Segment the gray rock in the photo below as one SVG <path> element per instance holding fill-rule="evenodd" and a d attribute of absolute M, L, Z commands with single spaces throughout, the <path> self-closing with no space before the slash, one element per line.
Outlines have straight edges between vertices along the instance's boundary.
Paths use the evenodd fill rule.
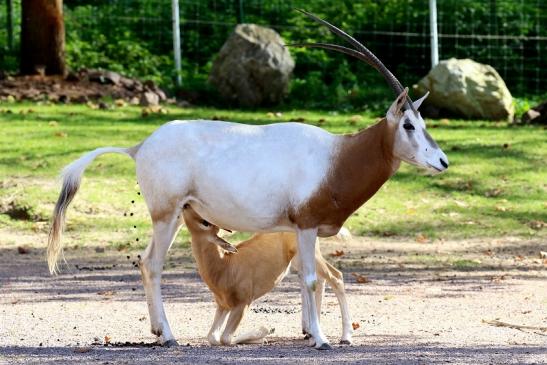
<path fill-rule="evenodd" d="M 117 85 L 119 84 L 121 79 L 121 75 L 115 72 L 111 71 L 90 70 L 88 76 L 89 80 L 93 82 L 97 82 L 103 84 L 112 84 Z"/>
<path fill-rule="evenodd" d="M 141 94 L 140 102 L 140 105 L 145 107 L 150 106 L 155 106 L 159 105 L 159 97 L 156 93 L 149 91 L 147 91 Z"/>
<path fill-rule="evenodd" d="M 214 61 L 209 80 L 216 87 L 223 98 L 243 106 L 253 106 L 278 104 L 288 92 L 288 87 L 291 74 L 295 64 L 288 49 L 284 47 L 284 42 L 277 32 L 271 29 L 252 24 L 239 24 L 229 37 L 221 49 L 219 55 Z"/>
<path fill-rule="evenodd" d="M 452 59 L 442 61 L 430 71 L 428 75 L 414 85 L 414 90 L 418 95 L 422 95 L 429 91 L 431 95 L 425 100 L 424 105 L 430 105 L 456 116 L 467 118 L 475 118 L 495 120 L 511 120 L 514 113 L 512 97 L 503 80 L 494 68 L 488 65 L 481 64 L 469 59 Z"/>
<path fill-rule="evenodd" d="M 522 123 L 538 124 L 547 125 L 547 101 L 543 102 L 538 105 L 533 107 L 523 114 L 521 119 Z"/>

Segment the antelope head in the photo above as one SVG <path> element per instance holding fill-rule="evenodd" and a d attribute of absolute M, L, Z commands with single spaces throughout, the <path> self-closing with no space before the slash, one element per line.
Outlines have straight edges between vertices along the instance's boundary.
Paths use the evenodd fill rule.
<path fill-rule="evenodd" d="M 224 250 L 231 253 L 237 253 L 237 248 L 228 242 L 218 236 L 219 231 L 219 227 L 211 223 L 199 216 L 189 204 L 185 204 L 182 212 L 186 226 L 192 235 L 193 240 L 196 235 L 196 239 L 200 240 L 204 239 L 209 242 L 219 246 Z"/>
<path fill-rule="evenodd" d="M 293 44 L 293 46 L 300 46 L 325 49 L 343 53 L 357 58 L 367 63 L 381 73 L 397 98 L 388 110 L 386 118 L 394 133 L 394 140 L 393 155 L 397 158 L 411 164 L 425 169 L 435 174 L 448 169 L 448 158 L 426 130 L 426 125 L 418 110 L 428 94 L 413 102 L 408 95 L 408 88 L 404 88 L 398 80 L 372 52 L 350 35 L 331 24 L 303 10 L 298 10 L 313 20 L 327 27 L 331 32 L 345 40 L 355 47 L 354 49 L 334 44 L 320 43 Z"/>

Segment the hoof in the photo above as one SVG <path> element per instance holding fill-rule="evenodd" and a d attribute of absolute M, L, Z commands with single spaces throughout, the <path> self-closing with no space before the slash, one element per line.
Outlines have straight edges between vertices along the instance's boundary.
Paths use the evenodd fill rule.
<path fill-rule="evenodd" d="M 304 339 L 306 340 L 311 338 L 311 335 L 309 333 L 305 333 L 304 335 Z"/>
<path fill-rule="evenodd" d="M 318 347 L 315 348 L 318 350 L 331 350 L 333 349 L 328 343 L 324 343 Z"/>
<path fill-rule="evenodd" d="M 179 346 L 178 342 L 174 339 L 170 339 L 172 340 L 169 340 L 165 342 L 164 342 L 162 346 L 165 347 L 174 347 Z"/>
<path fill-rule="evenodd" d="M 349 340 L 340 340 L 339 344 L 340 343 L 342 345 L 350 345 L 353 343 Z"/>

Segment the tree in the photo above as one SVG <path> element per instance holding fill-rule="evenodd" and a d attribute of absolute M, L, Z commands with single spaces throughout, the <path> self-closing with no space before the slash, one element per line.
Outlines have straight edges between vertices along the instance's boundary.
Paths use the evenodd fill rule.
<path fill-rule="evenodd" d="M 65 54 L 65 38 L 63 14 L 63 0 L 22 0 L 21 36 L 20 71 L 23 74 L 31 74 L 44 73 L 50 75 L 62 75 L 66 73 Z"/>

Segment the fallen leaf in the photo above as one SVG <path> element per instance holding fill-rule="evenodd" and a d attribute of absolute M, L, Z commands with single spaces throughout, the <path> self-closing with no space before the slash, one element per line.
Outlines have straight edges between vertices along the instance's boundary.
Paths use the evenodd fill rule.
<path fill-rule="evenodd" d="M 491 257 L 494 254 L 492 250 L 488 249 L 489 250 L 483 251 L 483 254 Z"/>
<path fill-rule="evenodd" d="M 539 256 L 542 259 L 547 259 L 547 252 L 543 251 L 540 251 Z"/>
<path fill-rule="evenodd" d="M 91 351 L 93 349 L 90 347 L 76 347 L 75 349 L 74 347 L 74 352 L 77 353 L 86 353 Z"/>
<path fill-rule="evenodd" d="M 533 229 L 538 230 L 542 229 L 547 226 L 547 223 L 542 221 L 536 220 L 532 221 L 531 221 L 527 224 Z"/>
<path fill-rule="evenodd" d="M 303 117 L 296 117 L 298 118 L 293 118 L 289 120 L 292 122 L 297 122 L 302 123 L 306 121 L 307 120 Z"/>
<path fill-rule="evenodd" d="M 426 243 L 430 240 L 429 239 L 426 235 L 419 233 L 416 237 L 416 242 L 421 243 Z"/>
<path fill-rule="evenodd" d="M 361 119 L 363 119 L 361 115 L 352 115 L 349 120 L 352 122 L 359 122 L 363 120 Z"/>
<path fill-rule="evenodd" d="M 468 207 L 468 204 L 462 201 L 456 200 L 454 200 L 454 203 L 460 207 Z"/>
<path fill-rule="evenodd" d="M 352 325 L 353 330 L 356 330 L 360 328 L 360 324 L 357 322 L 353 322 Z"/>
<path fill-rule="evenodd" d="M 500 195 L 503 192 L 502 189 L 498 188 L 493 188 L 495 189 L 491 189 L 487 191 L 486 191 L 484 195 L 487 197 L 496 197 Z"/>
<path fill-rule="evenodd" d="M 106 291 L 101 291 L 96 294 L 106 296 L 110 296 L 114 295 L 114 292 L 110 290 Z"/>
<path fill-rule="evenodd" d="M 26 246 L 18 246 L 17 250 L 19 254 L 28 254 L 30 252 L 30 248 L 29 248 Z"/>
<path fill-rule="evenodd" d="M 109 344 L 111 340 L 111 339 L 112 338 L 107 335 L 105 335 L 104 339 L 104 343 L 107 344 Z"/>
<path fill-rule="evenodd" d="M 57 131 L 56 133 L 55 131 L 55 136 L 62 138 L 66 138 L 68 136 L 67 133 L 61 131 Z"/>
<path fill-rule="evenodd" d="M 518 255 L 513 258 L 517 261 L 521 261 L 524 260 L 524 256 L 520 255 Z"/>
<path fill-rule="evenodd" d="M 368 283 L 371 281 L 364 275 L 359 274 L 355 273 L 351 273 L 353 274 L 351 275 L 355 277 L 357 283 L 362 283 L 360 284 Z"/>
<path fill-rule="evenodd" d="M 345 253 L 344 251 L 340 250 L 336 250 L 332 253 L 330 253 L 330 256 L 333 257 L 339 257 L 344 255 Z"/>
<path fill-rule="evenodd" d="M 121 99 L 116 99 L 114 103 L 117 107 L 125 107 L 127 106 L 127 102 L 125 100 Z"/>
<path fill-rule="evenodd" d="M 506 279 L 507 276 L 505 274 L 503 275 L 497 276 L 493 276 L 491 280 L 493 282 L 498 283 Z"/>

